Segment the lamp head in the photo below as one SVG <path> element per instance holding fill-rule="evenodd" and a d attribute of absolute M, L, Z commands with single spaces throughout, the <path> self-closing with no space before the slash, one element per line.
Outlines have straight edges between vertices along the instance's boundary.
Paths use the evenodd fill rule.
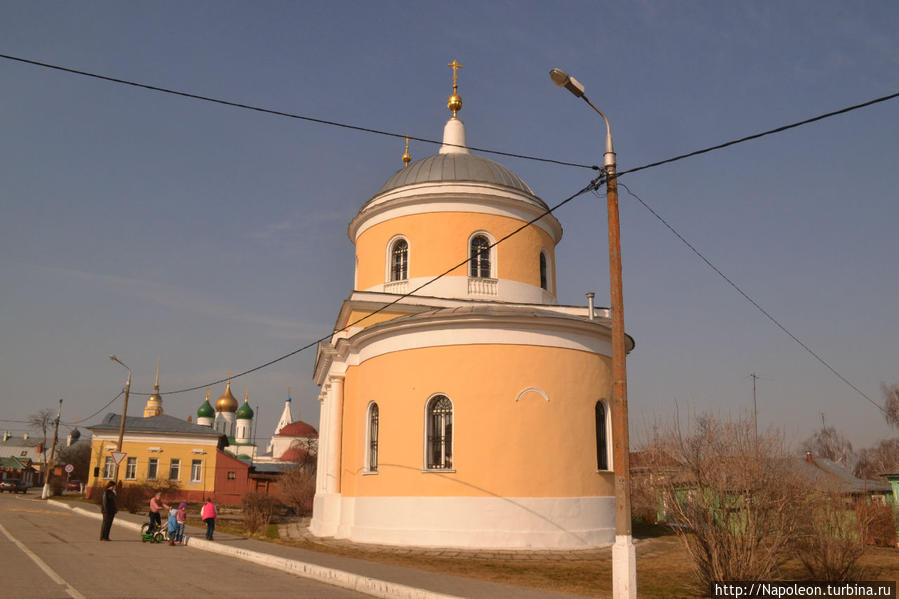
<path fill-rule="evenodd" d="M 570 76 L 565 72 L 557 68 L 550 69 L 550 78 L 557 87 L 564 87 L 570 91 L 576 97 L 580 97 L 584 96 L 585 89 L 583 85 L 574 78 Z"/>

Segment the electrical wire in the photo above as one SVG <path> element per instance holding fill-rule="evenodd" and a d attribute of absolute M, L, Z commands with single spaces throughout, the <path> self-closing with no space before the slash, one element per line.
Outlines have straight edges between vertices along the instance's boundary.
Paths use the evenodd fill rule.
<path fill-rule="evenodd" d="M 714 264 L 649 205 L 629 188 L 625 183 L 617 183 L 626 190 L 628 194 L 634 198 L 710 268 L 732 287 L 746 300 L 782 331 L 844 383 L 886 415 L 886 410 L 840 373 L 817 353 L 788 329 L 769 312 Z"/>
<path fill-rule="evenodd" d="M 400 138 L 406 138 L 431 144 L 442 145 L 440 141 L 343 123 L 249 105 L 102 75 L 0 53 L 0 58 L 78 75 L 208 102 L 358 131 Z M 616 178 L 757 139 L 866 107 L 899 97 L 898 92 L 765 131 L 619 172 Z M 791 332 L 711 262 L 655 211 L 625 185 L 621 184 L 629 194 L 636 199 L 683 243 L 766 317 L 842 381 L 883 412 L 883 408 L 837 371 L 831 365 Z M 170 395 L 197 390 L 258 371 L 312 347 L 337 333 L 379 313 L 469 262 L 471 257 L 371 313 L 313 342 L 265 363 L 227 378 L 198 386 L 165 392 Z M 599 170 L 597 166 L 474 147 L 468 149 L 486 153 L 569 166 Z M 493 247 L 587 191 L 596 190 L 604 175 L 600 175 L 584 188 L 488 247 Z M 136 395 L 150 395 L 142 392 L 132 392 Z M 103 411 L 117 396 L 99 411 Z M 96 413 L 83 420 L 94 417 Z"/>
<path fill-rule="evenodd" d="M 77 426 L 77 423 L 88 421 L 98 415 L 107 408 L 121 396 L 122 396 L 125 390 L 122 390 L 112 399 L 106 404 L 98 410 L 90 415 L 84 418 L 80 418 L 72 422 L 68 422 L 60 421 L 60 423 L 70 427 Z"/>
<path fill-rule="evenodd" d="M 471 150 L 498 155 L 560 165 L 596 170 L 600 170 L 598 166 L 488 149 L 447 143 L 437 140 L 349 124 L 250 105 L 142 83 L 112 77 L 4 54 L 0 54 L 0 58 L 101 80 L 150 90 L 232 107 L 346 129 L 398 138 L 407 138 L 411 140 L 432 144 L 456 147 L 466 147 Z"/>
<path fill-rule="evenodd" d="M 617 174 L 618 177 L 692 157 L 763 137 L 798 127 L 838 115 L 846 113 L 899 97 L 899 92 L 847 107 L 769 130 L 698 150 L 663 160 L 625 170 Z"/>
<path fill-rule="evenodd" d="M 225 378 L 188 388 L 173 390 L 160 390 L 160 394 L 171 395 L 194 391 L 235 379 L 252 373 L 277 363 L 313 347 L 319 343 L 330 339 L 333 335 L 348 329 L 380 313 L 451 273 L 451 272 L 468 264 L 471 260 L 471 256 L 430 279 L 409 292 L 403 294 L 368 314 L 338 329 L 334 329 L 327 335 L 267 362 Z M 583 188 L 551 207 L 521 226 L 490 244 L 487 249 L 491 249 L 530 226 L 581 195 L 596 188 L 604 178 L 604 173 L 592 180 Z M 149 393 L 132 391 L 133 395 L 147 396 Z"/>

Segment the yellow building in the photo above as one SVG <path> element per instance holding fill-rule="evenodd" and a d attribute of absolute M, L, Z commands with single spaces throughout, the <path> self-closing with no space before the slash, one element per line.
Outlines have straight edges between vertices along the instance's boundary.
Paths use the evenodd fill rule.
<path fill-rule="evenodd" d="M 127 417 L 122 449 L 125 456 L 119 466 L 118 480 L 125 484 L 157 485 L 161 484 L 178 486 L 177 498 L 187 501 L 201 501 L 215 491 L 218 451 L 221 435 L 210 428 L 193 424 L 178 418 L 162 414 L 150 417 Z M 121 421 L 121 415 L 108 413 L 101 423 L 88 428 L 92 433 L 91 469 L 87 485 L 90 494 L 95 493 L 115 477 L 115 466 L 112 453 L 116 451 Z"/>
<path fill-rule="evenodd" d="M 579 548 L 606 545 L 614 541 L 614 489 L 609 418 L 611 333 L 608 311 L 556 304 L 555 248 L 562 235 L 562 225 L 549 214 L 507 239 L 503 239 L 548 209 L 519 177 L 497 162 L 469 153 L 466 142 L 454 63 L 454 87 L 447 106 L 452 111 L 438 154 L 413 163 L 405 153 L 405 167 L 393 174 L 350 222 L 348 234 L 356 249 L 354 292 L 342 303 L 332 338 L 318 347 L 314 376 L 322 390 L 318 469 L 311 533 L 370 543 L 425 546 L 499 548 Z"/>

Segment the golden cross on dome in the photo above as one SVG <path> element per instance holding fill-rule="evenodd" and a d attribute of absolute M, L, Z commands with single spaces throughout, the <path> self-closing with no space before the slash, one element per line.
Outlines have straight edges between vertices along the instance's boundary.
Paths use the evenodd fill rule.
<path fill-rule="evenodd" d="M 447 65 L 453 69 L 453 86 L 454 92 L 457 91 L 458 86 L 457 79 L 457 69 L 463 68 L 461 64 L 459 64 L 455 59 Z"/>
<path fill-rule="evenodd" d="M 409 137 L 405 137 L 405 149 L 404 153 L 401 158 L 403 163 L 405 168 L 410 163 L 412 159 L 411 155 L 409 152 Z"/>

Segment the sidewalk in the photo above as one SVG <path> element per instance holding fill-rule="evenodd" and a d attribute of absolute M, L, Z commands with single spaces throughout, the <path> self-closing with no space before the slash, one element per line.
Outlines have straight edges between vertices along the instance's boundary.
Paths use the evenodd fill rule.
<path fill-rule="evenodd" d="M 318 581 L 378 597 L 408 599 L 487 599 L 504 598 L 527 599 L 574 599 L 580 596 L 476 580 L 472 579 L 328 554 L 216 532 L 214 542 L 203 539 L 205 531 L 197 527 L 187 526 L 185 545 L 196 549 L 220 553 Z M 147 519 L 146 515 L 118 512 L 114 522 L 115 527 L 129 529 L 138 539 L 140 527 Z M 46 503 L 66 508 L 88 517 L 101 518 L 98 505 L 84 503 L 73 503 L 49 499 Z"/>

